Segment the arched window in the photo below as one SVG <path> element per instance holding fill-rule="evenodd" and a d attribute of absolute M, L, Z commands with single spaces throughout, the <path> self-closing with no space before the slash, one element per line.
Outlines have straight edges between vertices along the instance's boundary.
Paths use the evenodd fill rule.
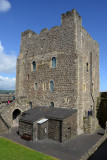
<path fill-rule="evenodd" d="M 53 91 L 54 89 L 54 82 L 52 81 L 50 81 L 50 91 Z"/>
<path fill-rule="evenodd" d="M 34 60 L 32 63 L 32 68 L 34 72 L 36 69 L 36 62 Z"/>
<path fill-rule="evenodd" d="M 54 107 L 54 103 L 52 102 L 50 102 L 50 107 Z"/>
<path fill-rule="evenodd" d="M 53 91 L 54 89 L 54 82 L 52 81 L 50 81 L 50 91 Z"/>
<path fill-rule="evenodd" d="M 34 89 L 37 90 L 38 88 L 38 83 L 35 83 Z"/>
<path fill-rule="evenodd" d="M 56 57 L 53 57 L 52 60 L 52 68 L 55 68 L 56 66 Z"/>

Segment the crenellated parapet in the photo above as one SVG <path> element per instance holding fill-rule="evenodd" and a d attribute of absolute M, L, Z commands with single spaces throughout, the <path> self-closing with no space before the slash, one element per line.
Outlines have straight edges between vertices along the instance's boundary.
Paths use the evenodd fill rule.
<path fill-rule="evenodd" d="M 36 35 L 38 34 L 33 31 L 29 29 L 28 30 L 21 33 L 21 36 L 32 35 Z"/>
<path fill-rule="evenodd" d="M 61 23 L 62 25 L 67 23 L 64 23 L 69 21 L 67 20 L 71 20 L 68 22 L 71 22 L 76 19 L 76 20 L 80 22 L 81 25 L 82 23 L 82 18 L 81 17 L 75 9 L 74 9 L 70 11 L 68 11 L 65 13 L 61 15 Z"/>

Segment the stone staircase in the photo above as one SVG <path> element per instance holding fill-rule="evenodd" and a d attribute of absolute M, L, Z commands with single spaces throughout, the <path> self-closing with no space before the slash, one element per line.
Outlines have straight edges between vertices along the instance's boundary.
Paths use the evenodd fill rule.
<path fill-rule="evenodd" d="M 84 130 L 84 133 L 89 133 L 90 134 L 92 130 L 92 126 L 91 128 L 92 124 L 92 117 L 91 116 L 89 117 L 84 117 L 84 128 L 83 126 Z"/>
<path fill-rule="evenodd" d="M 7 131 L 11 130 L 12 127 L 14 127 L 18 126 L 18 121 L 17 117 L 16 119 L 13 119 L 13 112 L 18 109 L 19 110 L 22 112 L 23 112 L 29 109 L 29 104 L 27 99 L 25 98 L 21 99 L 14 100 L 12 103 L 9 104 L 5 103 L 4 105 L 4 103 L 0 105 L 0 134 L 2 133 L 9 132 Z"/>
<path fill-rule="evenodd" d="M 8 117 L 7 119 L 8 115 L 8 113 L 6 117 L 4 114 L 5 113 L 6 113 L 9 108 L 13 103 L 14 105 L 14 102 L 13 102 L 9 104 L 6 103 L 1 106 L 0 107 L 0 134 L 8 132 L 11 130 L 11 127 L 8 121 Z"/>
<path fill-rule="evenodd" d="M 12 129 L 11 128 L 9 125 L 8 123 L 7 125 L 7 123 L 0 114 L 0 134 L 8 132 Z"/>
<path fill-rule="evenodd" d="M 92 116 L 90 116 L 85 118 L 84 119 L 84 125 L 83 130 L 84 128 L 84 133 L 89 134 L 90 134 L 94 133 L 97 127 L 95 127 L 99 125 L 98 124 L 97 119 Z"/>

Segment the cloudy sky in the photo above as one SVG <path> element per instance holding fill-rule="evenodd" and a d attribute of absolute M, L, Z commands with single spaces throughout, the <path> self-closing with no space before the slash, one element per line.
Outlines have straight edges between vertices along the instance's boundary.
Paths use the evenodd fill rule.
<path fill-rule="evenodd" d="M 107 36 L 107 0 L 52 0 L 0 0 L 0 90 L 3 89 L 15 89 L 16 66 L 16 59 L 19 54 L 20 50 L 20 46 L 21 32 L 26 31 L 24 30 L 30 29 L 34 31 L 39 34 L 41 30 L 41 29 L 46 28 L 50 29 L 51 27 L 56 26 L 61 24 L 61 14 L 71 10 L 75 8 L 81 16 L 82 18 L 82 22 L 83 26 L 95 40 L 97 40 L 100 46 L 100 90 L 103 91 L 107 91 Z"/>

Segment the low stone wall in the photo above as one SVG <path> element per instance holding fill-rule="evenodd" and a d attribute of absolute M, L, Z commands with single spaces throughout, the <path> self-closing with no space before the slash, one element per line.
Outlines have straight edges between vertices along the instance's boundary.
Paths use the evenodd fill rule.
<path fill-rule="evenodd" d="M 1 116 L 0 114 L 0 134 L 4 133 L 9 132 L 11 128 L 10 127 Z"/>
<path fill-rule="evenodd" d="M 0 94 L 0 103 L 4 102 L 13 101 L 15 99 L 13 97 L 16 95 L 12 94 Z"/>
<path fill-rule="evenodd" d="M 105 133 L 104 136 L 103 136 L 98 140 L 96 144 L 91 147 L 88 151 L 89 152 L 87 152 L 79 159 L 82 160 L 89 160 L 87 159 L 91 157 L 91 156 L 100 146 L 107 138 L 107 133 Z"/>
<path fill-rule="evenodd" d="M 13 118 L 13 112 L 18 109 L 19 111 L 20 109 L 21 113 L 29 109 L 29 104 L 27 100 L 28 99 L 18 99 L 20 100 L 16 100 L 9 104 L 6 104 L 5 107 L 4 105 L 0 111 L 0 113 L 4 120 L 12 127 L 14 127 Z"/>

